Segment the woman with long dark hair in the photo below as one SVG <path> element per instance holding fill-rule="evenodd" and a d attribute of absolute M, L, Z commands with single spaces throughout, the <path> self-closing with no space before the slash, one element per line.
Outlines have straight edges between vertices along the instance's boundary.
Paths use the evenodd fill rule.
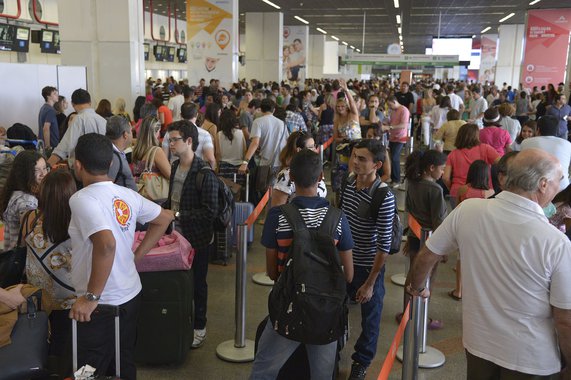
<path fill-rule="evenodd" d="M 216 158 L 218 163 L 220 175 L 227 178 L 233 178 L 233 175 L 238 173 L 239 166 L 244 162 L 244 156 L 247 147 L 244 135 L 240 128 L 238 120 L 235 113 L 232 109 L 225 109 L 221 114 L 219 120 L 220 130 L 217 134 L 216 147 L 215 146 Z"/>
<path fill-rule="evenodd" d="M 27 211 L 34 210 L 38 207 L 38 201 L 36 197 L 38 193 L 40 184 L 43 179 L 49 170 L 46 162 L 42 155 L 34 151 L 23 151 L 16 156 L 5 186 L 0 197 L 0 214 L 4 223 L 5 233 L 4 250 L 10 250 L 16 246 L 21 224 L 21 220 Z"/>
<path fill-rule="evenodd" d="M 221 108 L 219 104 L 214 102 L 207 105 L 204 115 L 205 119 L 201 126 L 205 130 L 210 133 L 213 142 L 215 146 L 217 145 L 218 133 L 218 125 L 220 124 L 219 120 L 221 113 Z M 215 151 L 216 154 L 216 148 Z"/>

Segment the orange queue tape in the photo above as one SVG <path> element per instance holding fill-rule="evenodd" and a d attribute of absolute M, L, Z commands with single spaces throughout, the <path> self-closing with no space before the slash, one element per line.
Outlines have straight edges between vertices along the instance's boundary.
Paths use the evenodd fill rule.
<path fill-rule="evenodd" d="M 380 373 L 377 380 L 388 380 L 389 376 L 395 360 L 397 351 L 399 346 L 407 324 L 409 320 L 410 306 L 410 301 L 406 308 L 394 338 L 381 369 Z"/>
<path fill-rule="evenodd" d="M 409 213 L 408 218 L 408 225 L 410 229 L 418 239 L 421 239 L 421 232 L 422 228 L 417 220 Z"/>
<path fill-rule="evenodd" d="M 330 139 L 325 142 L 322 146 L 323 151 L 324 150 L 326 149 L 333 143 L 334 139 L 332 136 Z"/>
<path fill-rule="evenodd" d="M 268 188 L 268 189 L 260 201 L 256 206 L 252 212 L 248 217 L 244 223 L 244 224 L 249 226 L 250 227 L 251 227 L 262 211 L 268 202 L 270 198 L 271 188 Z"/>

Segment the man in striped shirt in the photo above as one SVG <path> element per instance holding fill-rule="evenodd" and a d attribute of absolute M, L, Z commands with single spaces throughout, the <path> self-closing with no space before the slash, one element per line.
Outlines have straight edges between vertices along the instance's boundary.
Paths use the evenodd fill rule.
<path fill-rule="evenodd" d="M 395 204 L 395 196 L 389 191 L 378 210 L 369 210 L 373 194 L 371 189 L 387 185 L 378 182 L 377 171 L 382 168 L 386 155 L 386 151 L 379 140 L 363 140 L 355 145 L 352 156 L 354 176 L 350 177 L 341 195 L 341 207 L 348 219 L 354 242 L 353 254 L 354 276 L 352 283 L 348 287 L 349 296 L 361 304 L 362 325 L 362 331 L 355 345 L 355 351 L 352 356 L 353 361 L 351 373 L 349 380 L 364 379 L 367 368 L 375 357 L 385 290 L 384 285 L 384 264 L 390 250 Z"/>

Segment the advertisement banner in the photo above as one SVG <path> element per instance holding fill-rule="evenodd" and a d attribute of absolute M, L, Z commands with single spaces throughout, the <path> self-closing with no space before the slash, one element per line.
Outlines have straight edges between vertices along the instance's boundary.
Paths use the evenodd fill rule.
<path fill-rule="evenodd" d="M 200 79 L 205 78 L 207 85 L 210 79 L 221 80 L 222 85 L 227 86 L 238 80 L 238 0 L 187 0 L 186 5 L 189 72 L 189 85 L 197 85 Z"/>
<path fill-rule="evenodd" d="M 569 36 L 571 29 L 571 9 L 528 10 L 525 38 L 525 46 L 521 82 L 525 88 L 539 87 L 550 83 L 557 84 L 564 81 L 568 56 L 569 42 Z"/>
<path fill-rule="evenodd" d="M 486 34 L 481 36 L 481 56 L 478 81 L 481 83 L 485 83 L 486 82 L 490 83 L 495 81 L 495 74 L 497 54 L 497 50 L 498 34 Z"/>
<path fill-rule="evenodd" d="M 309 28 L 306 26 L 283 26 L 283 54 L 282 79 L 292 85 L 303 85 L 306 77 L 307 68 L 308 64 L 307 59 L 306 48 L 309 44 Z"/>

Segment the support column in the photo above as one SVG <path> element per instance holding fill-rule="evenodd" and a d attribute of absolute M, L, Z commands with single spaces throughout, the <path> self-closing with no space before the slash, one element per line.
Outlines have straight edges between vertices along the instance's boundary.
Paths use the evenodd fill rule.
<path fill-rule="evenodd" d="M 325 35 L 309 35 L 309 43 L 308 50 L 310 58 L 308 70 L 308 78 L 312 78 L 319 79 L 323 77 L 324 67 L 325 43 Z"/>
<path fill-rule="evenodd" d="M 251 79 L 257 79 L 263 82 L 268 81 L 276 81 L 280 82 L 282 80 L 283 54 L 283 13 L 279 12 L 271 13 L 252 13 L 246 13 L 246 78 Z"/>
<path fill-rule="evenodd" d="M 92 97 L 93 105 L 101 99 L 106 97 L 113 105 L 118 96 L 125 99 L 128 110 L 132 109 L 137 96 L 145 96 L 144 80 L 143 13 L 141 0 L 81 0 L 58 0 L 58 16 L 60 27 L 61 49 L 61 60 L 63 65 L 86 66 L 88 89 Z"/>
<path fill-rule="evenodd" d="M 521 65 L 523 54 L 523 45 L 525 26 L 520 24 L 516 25 L 501 25 L 498 29 L 499 37 L 496 70 L 495 83 L 500 89 L 504 82 L 516 89 L 519 89 Z"/>

